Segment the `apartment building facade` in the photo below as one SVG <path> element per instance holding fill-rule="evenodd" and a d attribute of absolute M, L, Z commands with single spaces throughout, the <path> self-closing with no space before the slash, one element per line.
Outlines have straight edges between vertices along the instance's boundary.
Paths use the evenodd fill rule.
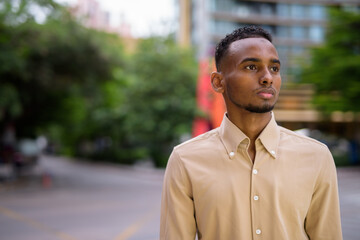
<path fill-rule="evenodd" d="M 284 82 L 296 81 L 294 74 L 298 69 L 302 59 L 306 58 L 307 50 L 314 46 L 321 45 L 325 38 L 328 15 L 328 7 L 332 6 L 348 8 L 359 8 L 360 4 L 360 0 L 253 0 L 243 1 L 241 0 L 180 0 L 180 30 L 178 36 L 179 42 L 183 45 L 194 45 L 198 51 L 198 55 L 200 59 L 212 56 L 216 43 L 223 37 L 237 28 L 248 25 L 259 25 L 270 32 L 273 36 L 275 45 L 278 51 L 282 64 L 282 74 Z"/>

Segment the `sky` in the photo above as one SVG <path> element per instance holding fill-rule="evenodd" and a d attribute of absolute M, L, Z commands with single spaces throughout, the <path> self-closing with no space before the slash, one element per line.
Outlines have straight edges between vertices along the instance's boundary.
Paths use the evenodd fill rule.
<path fill-rule="evenodd" d="M 110 12 L 111 16 L 110 21 L 112 25 L 117 26 L 121 19 L 125 20 L 125 22 L 131 25 L 131 32 L 134 37 L 146 37 L 152 34 L 156 34 L 165 35 L 175 30 L 177 22 L 176 20 L 177 16 L 176 9 L 177 0 L 97 0 L 103 10 Z M 57 0 L 57 2 L 66 4 L 71 6 L 77 3 L 77 0 Z"/>

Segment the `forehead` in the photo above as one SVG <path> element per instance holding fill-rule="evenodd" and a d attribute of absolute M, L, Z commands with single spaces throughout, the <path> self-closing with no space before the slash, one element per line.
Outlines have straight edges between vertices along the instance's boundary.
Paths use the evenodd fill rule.
<path fill-rule="evenodd" d="M 238 40 L 230 44 L 230 45 L 227 52 L 227 57 L 225 58 L 228 58 L 232 60 L 239 59 L 239 60 L 243 58 L 254 57 L 266 60 L 267 59 L 278 59 L 278 54 L 274 46 L 271 42 L 264 38 L 248 38 L 244 39 Z"/>

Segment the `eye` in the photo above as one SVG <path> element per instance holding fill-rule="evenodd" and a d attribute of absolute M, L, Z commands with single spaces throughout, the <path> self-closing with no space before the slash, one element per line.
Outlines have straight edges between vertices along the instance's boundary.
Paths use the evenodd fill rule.
<path fill-rule="evenodd" d="M 271 71 L 275 72 L 279 72 L 280 71 L 279 67 L 275 66 L 270 68 L 271 70 Z"/>
<path fill-rule="evenodd" d="M 245 69 L 250 70 L 256 70 L 257 69 L 256 65 L 249 65 L 245 67 Z"/>

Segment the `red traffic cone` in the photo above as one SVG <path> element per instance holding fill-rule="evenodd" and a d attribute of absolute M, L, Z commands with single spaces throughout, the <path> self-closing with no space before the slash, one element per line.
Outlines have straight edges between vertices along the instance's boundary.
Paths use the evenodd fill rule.
<path fill-rule="evenodd" d="M 45 171 L 42 175 L 42 186 L 45 188 L 50 188 L 52 185 L 52 180 L 50 174 L 46 172 Z"/>

